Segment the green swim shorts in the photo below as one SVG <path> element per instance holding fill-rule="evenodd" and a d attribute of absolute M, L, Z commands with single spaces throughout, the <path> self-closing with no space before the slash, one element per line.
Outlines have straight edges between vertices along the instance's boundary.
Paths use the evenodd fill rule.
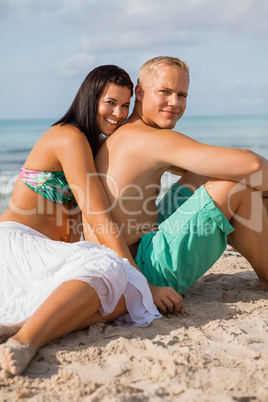
<path fill-rule="evenodd" d="M 150 284 L 157 286 L 169 286 L 182 294 L 216 262 L 226 248 L 227 242 L 227 237 L 234 229 L 222 212 L 216 206 L 203 185 L 194 193 L 181 185 L 175 182 L 157 206 L 159 214 L 159 231 L 148 233 L 142 237 L 135 260 Z"/>

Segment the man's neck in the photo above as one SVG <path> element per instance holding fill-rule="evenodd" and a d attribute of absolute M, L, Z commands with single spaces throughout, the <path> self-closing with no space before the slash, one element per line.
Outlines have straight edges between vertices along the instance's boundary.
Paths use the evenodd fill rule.
<path fill-rule="evenodd" d="M 149 127 L 151 127 L 144 118 L 142 111 L 141 104 L 139 101 L 136 101 L 134 108 L 131 114 L 127 120 L 126 123 L 140 123 L 145 125 Z"/>

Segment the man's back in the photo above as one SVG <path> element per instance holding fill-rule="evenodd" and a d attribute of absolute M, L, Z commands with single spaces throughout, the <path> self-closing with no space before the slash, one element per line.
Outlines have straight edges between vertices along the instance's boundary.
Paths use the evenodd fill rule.
<path fill-rule="evenodd" d="M 155 201 L 159 193 L 161 177 L 167 167 L 166 164 L 161 162 L 157 156 L 159 152 L 154 143 L 154 137 L 156 133 L 156 129 L 148 127 L 142 122 L 138 120 L 131 122 L 121 127 L 113 136 L 109 137 L 98 153 L 95 161 L 96 167 L 110 200 L 113 216 L 123 233 L 129 246 L 137 242 L 142 235 L 156 228 L 158 216 Z"/>
<path fill-rule="evenodd" d="M 160 190 L 160 182 L 162 174 L 172 166 L 180 167 L 178 160 L 183 158 L 178 152 L 183 136 L 170 130 L 184 113 L 189 84 L 188 72 L 177 66 L 169 68 L 164 67 L 159 70 L 157 81 L 146 90 L 150 94 L 146 97 L 141 85 L 137 85 L 135 90 L 136 100 L 134 110 L 128 121 L 111 136 L 101 148 L 95 160 L 97 171 L 104 174 L 101 179 L 110 199 L 113 211 L 113 216 L 126 238 L 128 245 L 136 243 L 142 235 L 156 229 L 158 215 L 155 202 Z"/>
<path fill-rule="evenodd" d="M 169 286 L 181 294 L 212 266 L 225 249 L 228 235 L 233 246 L 252 264 L 260 280 L 261 289 L 268 290 L 267 260 L 268 256 L 266 244 L 268 232 L 267 214 L 263 204 L 261 194 L 255 190 L 267 191 L 268 181 L 268 164 L 266 160 L 247 150 L 217 147 L 200 143 L 182 134 L 172 130 L 185 111 L 189 82 L 188 68 L 177 59 L 160 57 L 149 61 L 142 66 L 139 76 L 139 81 L 135 89 L 136 100 L 134 110 L 127 122 L 106 142 L 100 150 L 95 161 L 97 169 L 110 200 L 114 219 L 118 224 L 129 246 L 141 240 L 138 247 L 135 261 L 151 285 L 159 286 Z M 157 227 L 158 217 L 155 201 L 159 192 L 161 176 L 167 170 L 175 171 L 182 179 L 171 187 L 159 206 L 160 216 L 158 230 L 153 233 L 143 236 Z M 169 293 L 160 300 L 172 312 L 173 296 Z M 260 232 L 258 222 L 262 223 Z"/>

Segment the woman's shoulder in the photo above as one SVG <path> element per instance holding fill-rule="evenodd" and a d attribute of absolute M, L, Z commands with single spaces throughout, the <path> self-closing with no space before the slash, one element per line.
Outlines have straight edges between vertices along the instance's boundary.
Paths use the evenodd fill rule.
<path fill-rule="evenodd" d="M 58 146 L 62 148 L 63 147 L 75 146 L 76 144 L 80 144 L 82 143 L 84 147 L 88 142 L 83 132 L 77 128 L 69 124 L 63 125 L 64 124 L 60 124 L 51 127 L 43 136 L 43 140 L 51 144 L 54 148 Z"/>
<path fill-rule="evenodd" d="M 69 138 L 76 137 L 85 137 L 84 133 L 76 127 L 69 124 L 58 124 L 52 127 L 43 135 L 52 136 L 55 138 L 59 136 L 61 138 L 65 137 Z"/>
<path fill-rule="evenodd" d="M 76 127 L 69 125 L 56 125 L 47 130 L 36 143 L 26 161 L 26 166 L 35 169 L 41 169 L 50 171 L 51 170 L 60 170 L 61 168 L 59 162 L 63 157 L 64 154 L 67 158 L 74 153 L 79 159 L 86 149 L 88 154 L 91 153 L 88 141 L 83 133 Z"/>

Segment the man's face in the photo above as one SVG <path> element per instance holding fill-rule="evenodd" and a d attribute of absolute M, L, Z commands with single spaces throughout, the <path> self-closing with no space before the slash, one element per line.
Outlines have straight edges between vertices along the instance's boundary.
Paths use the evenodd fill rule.
<path fill-rule="evenodd" d="M 150 85 L 143 92 L 141 101 L 142 113 L 142 118 L 145 123 L 150 126 L 163 129 L 170 129 L 174 128 L 177 122 L 182 116 L 186 108 L 186 102 L 188 93 L 189 83 L 188 75 L 184 70 L 168 66 L 162 66 L 154 76 Z"/>

